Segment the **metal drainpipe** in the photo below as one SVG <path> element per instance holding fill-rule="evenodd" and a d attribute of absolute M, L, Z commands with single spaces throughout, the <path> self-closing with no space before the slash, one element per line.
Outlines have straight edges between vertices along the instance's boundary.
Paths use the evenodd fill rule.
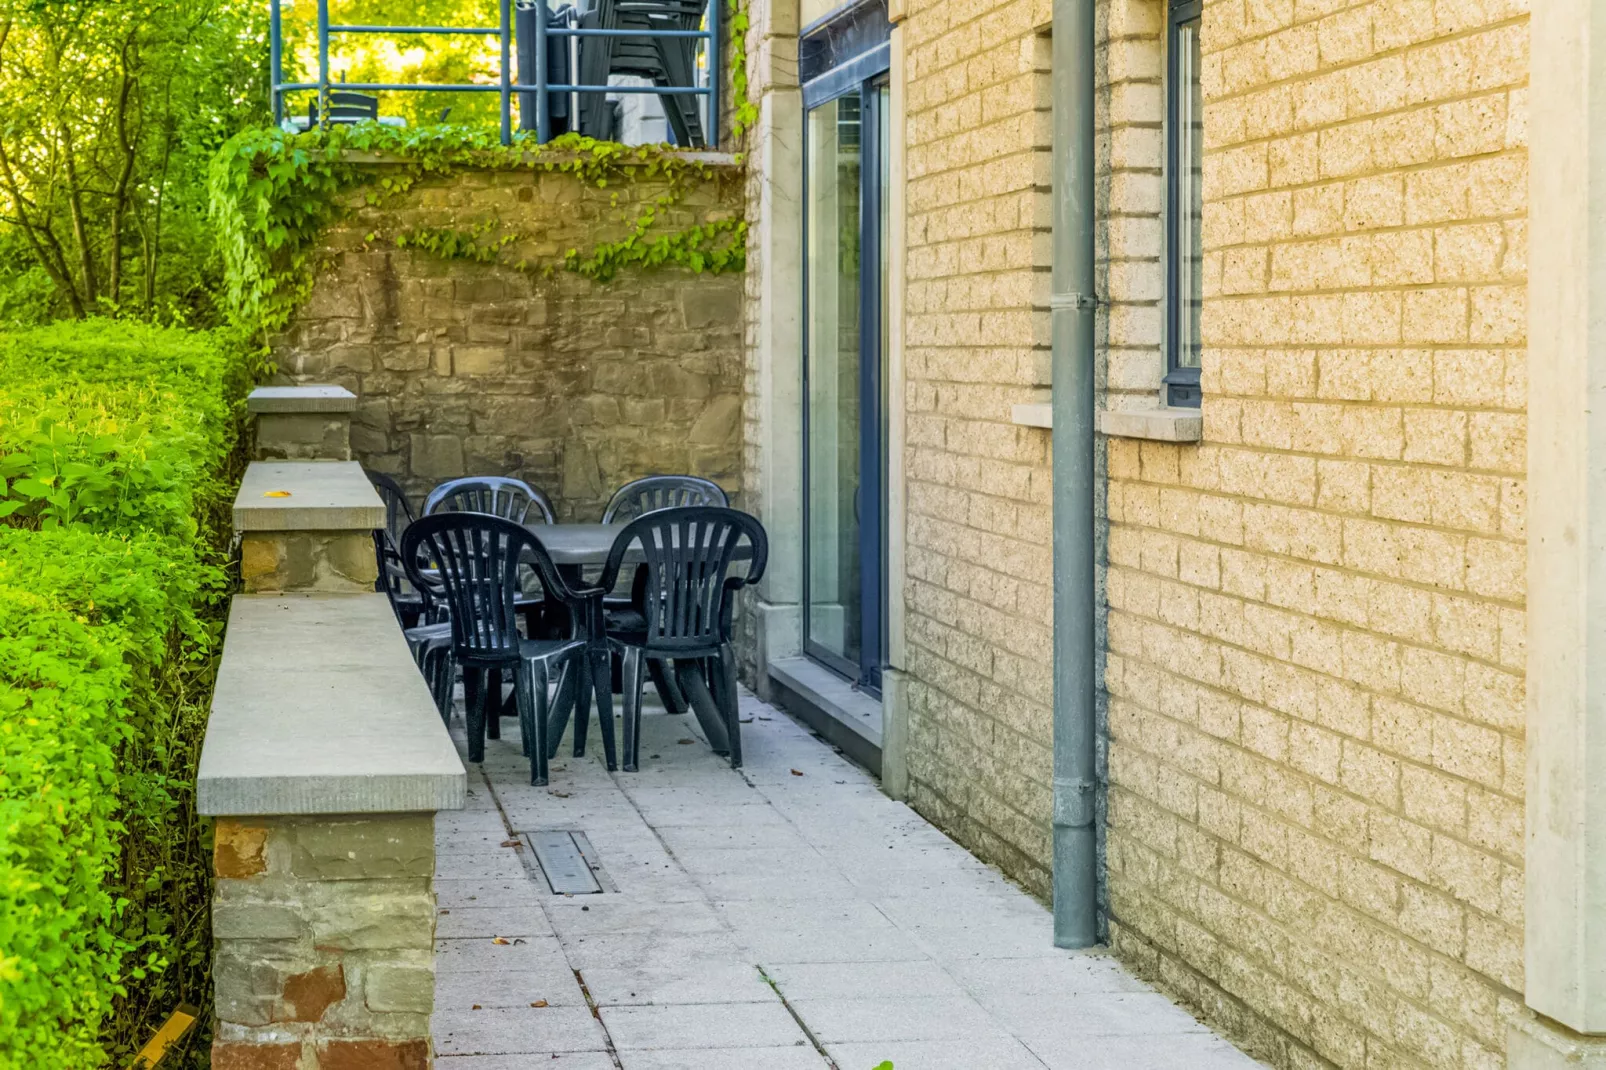
<path fill-rule="evenodd" d="M 1052 0 L 1053 161 L 1052 278 L 1052 397 L 1054 630 L 1053 789 L 1053 902 L 1055 946 L 1065 948 L 1089 947 L 1097 942 L 1095 793 L 1094 386 L 1094 326 L 1098 301 L 1094 295 L 1094 0 Z"/>

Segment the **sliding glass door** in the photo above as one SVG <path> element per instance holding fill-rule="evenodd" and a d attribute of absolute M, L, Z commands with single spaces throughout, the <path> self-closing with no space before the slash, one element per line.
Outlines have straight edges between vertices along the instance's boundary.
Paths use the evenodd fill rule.
<path fill-rule="evenodd" d="M 884 369 L 887 341 L 885 248 L 886 244 L 887 85 L 883 74 L 859 80 L 843 79 L 829 98 L 810 103 L 805 118 L 805 372 L 804 395 L 805 651 L 867 690 L 879 692 L 885 637 L 886 459 Z"/>

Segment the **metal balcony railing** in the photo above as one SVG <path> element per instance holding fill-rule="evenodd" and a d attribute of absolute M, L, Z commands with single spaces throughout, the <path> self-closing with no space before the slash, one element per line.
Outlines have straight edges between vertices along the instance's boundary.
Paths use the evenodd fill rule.
<path fill-rule="evenodd" d="M 270 65 L 274 122 L 284 122 L 286 93 L 317 91 L 319 121 L 330 122 L 330 91 L 375 92 L 384 91 L 498 93 L 502 144 L 512 143 L 513 94 L 520 94 L 521 108 L 533 100 L 537 141 L 543 143 L 551 139 L 551 94 L 569 94 L 574 102 L 583 94 L 654 94 L 662 97 L 694 95 L 708 98 L 707 116 L 702 125 L 707 148 L 717 147 L 719 119 L 720 6 L 723 0 L 708 0 L 702 29 L 587 28 L 580 26 L 550 26 L 551 16 L 546 0 L 534 2 L 533 81 L 515 81 L 513 74 L 514 0 L 498 0 L 500 20 L 497 27 L 332 24 L 329 17 L 329 0 L 317 0 L 318 78 L 311 82 L 284 82 L 281 0 L 270 0 Z M 337 34 L 424 35 L 468 35 L 499 38 L 500 58 L 497 84 L 443 83 L 330 82 L 330 38 Z M 583 42 L 585 38 L 694 39 L 708 42 L 704 85 L 634 85 L 578 84 L 578 62 L 570 61 L 572 83 L 554 83 L 550 81 L 548 40 L 556 38 Z M 652 0 L 631 0 L 636 11 L 650 10 Z M 570 107 L 570 123 L 574 123 L 577 107 Z M 598 0 L 602 4 L 617 4 L 619 0 Z M 571 58 L 580 50 L 571 46 Z"/>

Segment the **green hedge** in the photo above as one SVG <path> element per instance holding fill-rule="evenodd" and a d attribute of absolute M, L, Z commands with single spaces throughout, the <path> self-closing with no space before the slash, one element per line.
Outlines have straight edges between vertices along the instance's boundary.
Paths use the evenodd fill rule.
<path fill-rule="evenodd" d="M 224 583 L 221 540 L 245 365 L 211 335 L 92 320 L 0 336 L 0 995 L 0 1064 L 65 1070 L 123 1063 L 180 999 L 207 1006 L 207 862 L 191 799 Z"/>

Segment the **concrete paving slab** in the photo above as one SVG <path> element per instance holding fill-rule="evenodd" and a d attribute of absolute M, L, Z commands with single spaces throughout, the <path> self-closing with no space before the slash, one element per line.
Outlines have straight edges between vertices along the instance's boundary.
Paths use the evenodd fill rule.
<path fill-rule="evenodd" d="M 700 1049 L 689 1051 L 621 1051 L 619 1055 L 624 1070 L 819 1070 L 829 1065 L 813 1047 L 804 1044 L 785 1047 L 754 1048 Z M 441 1070 L 453 1070 L 444 1066 Z"/>
<path fill-rule="evenodd" d="M 555 956 L 552 961 L 535 968 L 494 971 L 472 971 L 441 974 L 437 979 L 435 1006 L 436 1014 L 454 1011 L 468 1012 L 476 1006 L 506 1008 L 530 1007 L 542 1001 L 551 1006 L 584 1006 L 586 1001 L 573 972 L 561 956 Z"/>
<path fill-rule="evenodd" d="M 1062 952 L 1054 956 L 1029 959 L 985 959 L 947 964 L 947 970 L 971 993 L 984 1001 L 1037 996 L 1064 996 L 1094 992 L 1142 992 L 1151 990 L 1146 984 L 1132 975 L 1113 958 L 1105 954 L 1074 952 Z"/>
<path fill-rule="evenodd" d="M 717 960 L 648 969 L 623 969 L 608 967 L 594 967 L 583 974 L 587 988 L 599 1005 L 627 1006 L 656 1004 L 669 1005 L 746 1002 L 779 1002 L 780 996 L 765 982 L 756 966 L 738 962 Z"/>
<path fill-rule="evenodd" d="M 977 1001 L 1013 1033 L 1029 1043 L 1070 1044 L 1094 1036 L 1153 1036 L 1159 1034 L 1209 1034 L 1207 1028 L 1163 995 L 1151 992 L 1094 992 L 1058 995 L 1016 996 L 994 993 Z"/>
<path fill-rule="evenodd" d="M 438 907 L 448 908 L 465 907 L 488 907 L 537 906 L 543 891 L 525 876 L 514 879 L 485 880 L 481 879 L 466 880 L 436 878 L 434 885 Z"/>
<path fill-rule="evenodd" d="M 891 1061 L 898 1070 L 1045 1070 L 1045 1064 L 1019 1040 L 1007 1037 L 1002 1039 L 955 1040 L 849 1043 L 830 1044 L 825 1048 L 841 1070 L 870 1070 L 884 1061 Z M 1124 1070 L 1141 1070 L 1136 1066 L 1129 1066 Z"/>
<path fill-rule="evenodd" d="M 692 936 L 723 930 L 724 926 L 719 916 L 705 904 L 695 902 L 672 904 L 641 900 L 621 895 L 595 895 L 556 900 L 546 906 L 552 929 L 565 939 L 591 935 L 619 934 L 640 932 Z"/>
<path fill-rule="evenodd" d="M 484 937 L 437 939 L 435 962 L 437 977 L 450 973 L 494 970 L 498 971 L 540 969 L 544 964 L 562 960 L 563 950 L 553 936 L 532 936 L 528 937 L 506 937 L 507 943 L 498 943 L 495 938 Z"/>
<path fill-rule="evenodd" d="M 1010 1034 L 976 1002 L 966 995 L 945 997 L 854 999 L 832 998 L 788 1001 L 817 1039 L 826 1044 L 840 1042 L 1008 1039 Z"/>
<path fill-rule="evenodd" d="M 526 1007 L 484 1007 L 477 1011 L 444 1011 L 432 1016 L 432 1030 L 437 1052 L 442 1055 L 525 1054 L 560 1052 L 607 1051 L 607 1041 L 599 1024 L 586 1006 L 552 1006 L 538 1008 Z"/>
<path fill-rule="evenodd" d="M 601 1016 L 616 1049 L 622 1051 L 632 1049 L 697 1049 L 743 1047 L 786 1047 L 807 1040 L 796 1022 L 780 1003 L 729 1003 L 684 1005 L 614 1006 L 601 1008 Z"/>
<path fill-rule="evenodd" d="M 897 996 L 906 998 L 965 997 L 967 991 L 949 971 L 929 959 L 881 962 L 765 963 L 765 969 L 788 1000 L 799 1006 L 810 1000 L 834 999 L 867 1000 Z"/>
<path fill-rule="evenodd" d="M 1093 1043 L 1069 1045 L 1056 1041 L 1033 1041 L 1028 1046 L 1050 1070 L 1207 1070 L 1255 1070 L 1264 1066 L 1219 1037 L 1190 1034 L 1184 1039 L 1176 1035 L 1149 1037 L 1104 1037 Z"/>
<path fill-rule="evenodd" d="M 437 1070 L 546 1070 L 616 1070 L 612 1056 L 605 1052 L 539 1052 L 526 1054 L 512 1055 L 438 1056 L 435 1065 Z"/>
<path fill-rule="evenodd" d="M 555 933 L 542 906 L 533 904 L 525 906 L 505 907 L 465 907 L 439 908 L 436 925 L 437 938 L 512 937 L 550 936 Z"/>

